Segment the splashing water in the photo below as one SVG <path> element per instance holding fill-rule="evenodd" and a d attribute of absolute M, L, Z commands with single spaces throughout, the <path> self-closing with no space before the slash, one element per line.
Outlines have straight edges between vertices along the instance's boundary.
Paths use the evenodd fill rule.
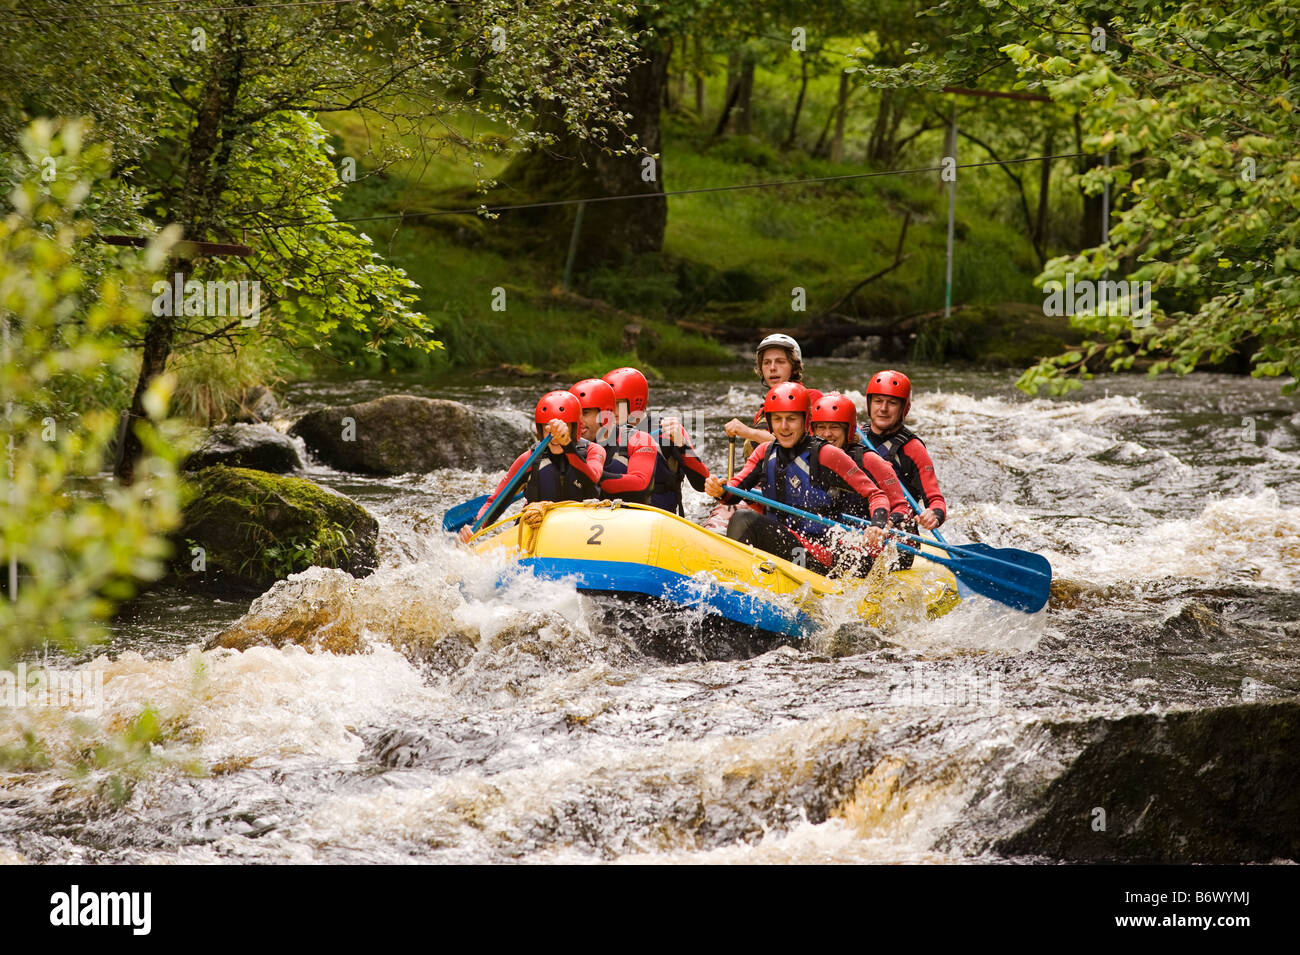
<path fill-rule="evenodd" d="M 1282 698 L 1300 690 L 1300 481 L 1300 409 L 1270 384 L 1201 374 L 1182 381 L 1113 380 L 1069 400 L 1019 399 L 1002 376 L 970 373 L 931 380 L 919 374 L 911 422 L 933 453 L 951 510 L 946 537 L 1038 551 L 1051 559 L 1057 580 L 1049 610 L 1032 617 L 974 598 L 936 621 L 903 607 L 878 628 L 856 621 L 854 592 L 822 602 L 818 629 L 802 648 L 755 646 L 746 659 L 704 659 L 710 640 L 705 614 L 579 594 L 570 582 L 543 580 L 495 555 L 468 554 L 438 527 L 447 506 L 492 489 L 499 475 L 470 470 L 371 479 L 312 465 L 308 474 L 355 497 L 380 518 L 381 568 L 365 580 L 319 567 L 279 583 L 249 605 L 163 592 L 144 598 L 104 651 L 47 667 L 102 677 L 102 707 L 94 713 L 59 707 L 0 707 L 0 745 L 11 750 L 39 737 L 47 761 L 0 773 L 0 861 L 167 862 L 798 862 L 839 861 L 958 862 L 1000 858 L 992 848 L 1025 814 L 1013 797 L 1070 762 L 1062 724 Z M 756 408 L 759 387 L 721 382 L 653 389 L 651 399 L 707 419 L 695 445 L 715 472 L 726 466 L 721 422 Z M 111 767 L 73 778 L 56 767 L 114 739 L 147 706 L 157 715 L 149 762 L 110 800 Z M 812 385 L 839 384 L 865 410 L 860 389 L 870 369 L 851 362 L 810 363 Z M 441 394 L 507 415 L 536 398 L 527 388 Z M 299 407 L 365 399 L 389 383 L 295 394 Z M 710 502 L 688 490 L 687 515 L 702 517 Z M 1251 417 L 1257 441 L 1245 441 L 1241 419 Z"/>

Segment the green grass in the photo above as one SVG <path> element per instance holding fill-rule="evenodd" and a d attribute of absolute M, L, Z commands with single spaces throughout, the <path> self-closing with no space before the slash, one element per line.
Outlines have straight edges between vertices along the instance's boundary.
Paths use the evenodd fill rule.
<path fill-rule="evenodd" d="M 892 260 L 903 216 L 912 214 L 905 250 L 911 257 L 900 269 L 860 290 L 855 310 L 865 318 L 926 312 L 943 307 L 947 195 L 934 173 L 670 197 L 664 251 L 578 276 L 575 291 L 631 314 L 644 328 L 635 353 L 627 353 L 622 318 L 549 301 L 549 291 L 561 282 L 558 266 L 503 252 L 493 240 L 503 222 L 457 216 L 358 225 L 421 286 L 420 306 L 433 320 L 446 350 L 431 357 L 397 351 L 382 359 L 357 359 L 359 343 L 336 341 L 334 351 L 375 369 L 426 370 L 436 374 L 509 363 L 575 375 L 611 367 L 619 359 L 667 367 L 734 363 L 731 351 L 672 324 L 679 318 L 752 327 L 797 325 Z M 859 156 L 875 110 L 869 94 L 858 93 L 850 112 L 844 163 L 812 159 L 801 147 L 782 152 L 771 141 L 784 138 L 794 94 L 782 71 L 757 70 L 754 137 L 711 138 L 726 72 L 720 65 L 710 80 L 705 118 L 686 111 L 665 114 L 661 170 L 668 190 L 869 172 Z M 994 166 L 960 172 L 953 302 L 974 305 L 1042 301 L 1031 281 L 1038 269 L 1004 174 Z M 397 137 L 413 155 L 348 189 L 338 212 L 345 216 L 463 207 L 476 179 L 469 160 L 437 148 L 438 125 L 430 122 L 422 132 Z M 837 80 L 832 74 L 811 83 L 797 143 L 810 148 L 834 99 Z M 339 137 L 339 154 L 358 157 L 359 173 L 365 172 L 372 128 L 345 114 L 323 119 Z M 941 149 L 940 133 L 923 134 L 898 164 L 904 168 L 933 165 Z M 496 176 L 504 169 L 508 155 L 482 157 L 481 175 Z M 792 312 L 792 288 L 806 289 L 807 311 Z M 506 289 L 506 311 L 492 311 L 492 289 Z M 505 131 L 479 121 L 476 134 L 491 138 Z"/>

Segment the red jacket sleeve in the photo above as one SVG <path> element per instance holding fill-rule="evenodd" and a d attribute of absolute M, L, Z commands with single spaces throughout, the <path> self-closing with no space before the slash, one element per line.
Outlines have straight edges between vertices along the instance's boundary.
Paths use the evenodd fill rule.
<path fill-rule="evenodd" d="M 589 442 L 585 461 L 577 455 L 575 451 L 568 452 L 566 456 L 570 464 L 580 470 L 599 487 L 605 460 L 605 449 L 595 442 Z"/>
<path fill-rule="evenodd" d="M 888 496 L 890 511 L 909 518 L 912 512 L 902 491 L 902 487 L 893 468 L 876 453 L 869 451 L 863 455 L 863 469 L 867 474 Z"/>
<path fill-rule="evenodd" d="M 919 473 L 924 495 L 924 505 L 935 512 L 941 525 L 946 517 L 947 505 L 938 485 L 933 462 L 926 448 L 919 440 L 912 439 L 899 452 L 905 454 L 915 463 Z"/>
<path fill-rule="evenodd" d="M 826 444 L 821 449 L 819 457 L 820 464 L 836 473 L 855 491 L 867 500 L 873 523 L 883 527 L 887 521 L 890 503 L 888 495 L 859 468 L 848 454 L 832 445 Z"/>
<path fill-rule="evenodd" d="M 636 494 L 644 492 L 651 486 L 658 452 L 653 439 L 647 433 L 633 430 L 629 434 L 629 459 L 627 471 L 624 475 L 607 479 L 599 486 L 606 494 L 615 495 L 627 493 Z"/>
<path fill-rule="evenodd" d="M 475 523 L 491 508 L 498 497 L 515 476 L 518 471 L 525 464 L 532 453 L 531 450 L 519 455 L 513 463 L 507 473 L 477 513 L 475 517 Z"/>

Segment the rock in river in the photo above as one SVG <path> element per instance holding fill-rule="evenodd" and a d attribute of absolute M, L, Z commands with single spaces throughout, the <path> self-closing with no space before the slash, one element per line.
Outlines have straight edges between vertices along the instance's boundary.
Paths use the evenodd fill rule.
<path fill-rule="evenodd" d="M 377 567 L 378 522 L 365 509 L 342 495 L 301 478 L 277 476 L 249 469 L 213 466 L 190 477 L 192 495 L 184 508 L 182 526 L 173 537 L 177 545 L 172 571 L 183 585 L 196 590 L 260 593 L 276 581 L 315 565 L 336 568 L 364 577 Z"/>
<path fill-rule="evenodd" d="M 1053 859 L 1094 862 L 1192 863 L 1238 863 L 1300 858 L 1300 701 L 1295 698 L 1162 714 L 1142 714 L 1046 727 L 1053 736 L 1074 736 L 1084 747 L 1034 800 L 1026 824 L 995 847 L 1007 855 L 1042 855 Z"/>
<path fill-rule="evenodd" d="M 312 411 L 296 423 L 289 433 L 303 438 L 309 450 L 331 468 L 364 473 L 393 474 L 430 471 L 450 467 L 497 469 L 506 468 L 532 442 L 529 432 L 496 415 L 477 411 L 455 401 L 394 394 L 363 403 Z"/>
<path fill-rule="evenodd" d="M 183 470 L 196 471 L 218 464 L 277 473 L 283 473 L 303 467 L 295 441 L 268 425 L 238 423 L 213 427 L 202 445 L 186 459 Z"/>

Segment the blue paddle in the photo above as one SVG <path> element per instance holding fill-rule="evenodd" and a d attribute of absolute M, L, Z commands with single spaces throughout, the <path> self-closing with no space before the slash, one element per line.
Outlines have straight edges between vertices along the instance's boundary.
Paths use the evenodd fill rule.
<path fill-rule="evenodd" d="M 1041 574 L 1047 578 L 1050 584 L 1051 570 L 1050 561 L 1038 554 L 1014 548 L 995 548 L 987 544 L 971 543 L 959 546 L 925 539 L 896 528 L 889 528 L 888 533 L 893 536 L 913 541 L 915 543 L 937 547 L 958 556 L 990 560 L 1016 570 L 1026 570 Z M 862 526 L 871 526 L 869 521 L 853 515 L 841 514 L 841 520 Z"/>
<path fill-rule="evenodd" d="M 973 554 L 955 560 L 929 555 L 903 544 L 895 544 L 899 549 L 946 567 L 971 590 L 1012 608 L 1033 614 L 1045 606 L 1050 595 L 1050 577 L 1036 568 L 1025 567 L 1009 561 Z M 854 525 L 848 524 L 775 501 L 753 492 L 729 486 L 724 489 L 729 494 L 829 526 L 856 529 Z"/>
<path fill-rule="evenodd" d="M 485 494 L 461 503 L 448 510 L 442 522 L 443 529 L 453 533 L 458 532 L 461 528 L 470 524 L 474 521 L 479 511 L 492 495 Z M 522 492 L 513 497 L 507 507 L 522 499 Z"/>
<path fill-rule="evenodd" d="M 493 521 L 509 506 L 514 502 L 512 495 L 519 482 L 525 478 L 531 470 L 533 465 L 543 452 L 550 442 L 550 437 L 544 437 L 533 450 L 530 456 L 511 481 L 503 488 L 495 503 L 472 525 L 472 530 L 475 534 L 484 526 Z"/>

